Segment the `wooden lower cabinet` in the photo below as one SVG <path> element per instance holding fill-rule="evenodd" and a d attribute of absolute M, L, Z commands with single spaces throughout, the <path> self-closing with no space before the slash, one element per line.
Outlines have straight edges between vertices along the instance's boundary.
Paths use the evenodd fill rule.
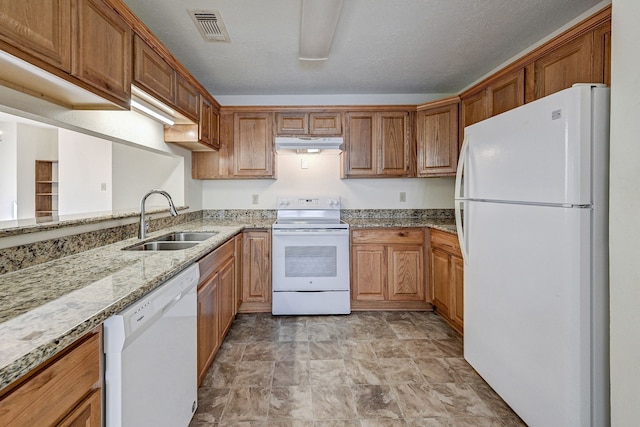
<path fill-rule="evenodd" d="M 239 308 L 239 312 L 244 313 L 271 312 L 271 236 L 270 231 L 266 230 L 243 231 L 242 238 L 242 303 Z"/>
<path fill-rule="evenodd" d="M 235 240 L 231 239 L 199 261 L 200 273 L 200 281 L 197 294 L 198 305 L 197 324 L 197 352 L 198 384 L 200 385 L 235 316 L 234 292 L 236 287 L 235 278 Z"/>
<path fill-rule="evenodd" d="M 218 347 L 220 341 L 219 337 L 218 314 L 218 276 L 214 275 L 199 286 L 197 294 L 198 305 L 197 322 L 197 355 L 198 377 L 198 385 L 201 385 L 208 368 L 212 362 Z"/>
<path fill-rule="evenodd" d="M 80 427 L 101 426 L 102 416 L 101 410 L 102 398 L 100 391 L 94 391 L 75 408 L 57 427 Z"/>
<path fill-rule="evenodd" d="M 80 339 L 68 349 L 41 367 L 15 387 L 9 387 L 0 398 L 0 426 L 71 426 L 100 427 L 102 422 L 101 365 L 102 356 L 101 347 L 101 333 L 93 332 Z"/>
<path fill-rule="evenodd" d="M 360 229 L 352 231 L 351 242 L 351 300 L 352 310 L 429 310 L 432 306 L 426 302 L 424 271 L 424 230 L 420 228 L 393 229 Z"/>
<path fill-rule="evenodd" d="M 430 264 L 430 279 L 431 299 L 436 312 L 454 327 L 458 332 L 462 333 L 464 324 L 464 310 L 463 299 L 464 295 L 463 268 L 463 262 L 458 242 L 456 235 L 436 230 L 431 230 L 431 243 L 429 252 Z"/>

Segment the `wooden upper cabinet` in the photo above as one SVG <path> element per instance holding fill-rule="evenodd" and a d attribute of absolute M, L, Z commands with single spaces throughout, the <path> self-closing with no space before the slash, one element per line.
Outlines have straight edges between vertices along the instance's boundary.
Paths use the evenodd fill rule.
<path fill-rule="evenodd" d="M 280 113 L 276 113 L 276 135 L 308 135 L 309 133 L 308 113 L 296 113 L 292 112 Z"/>
<path fill-rule="evenodd" d="M 594 78 L 592 62 L 593 42 L 593 32 L 589 32 L 566 44 L 561 46 L 540 58 L 527 67 L 527 72 L 533 74 L 533 78 L 528 80 L 529 86 L 527 90 L 527 101 L 538 99 L 570 87 L 576 83 L 592 83 Z M 531 79 L 533 84 L 531 88 Z"/>
<path fill-rule="evenodd" d="M 502 77 L 489 85 L 487 89 L 488 115 L 490 117 L 494 116 L 523 105 L 525 101 L 525 69 L 519 69 Z"/>
<path fill-rule="evenodd" d="M 71 0 L 22 0 L 18 1 L 10 0 L 1 0 L 0 5 L 0 47 L 4 50 L 29 61 L 37 59 L 69 73 L 71 72 Z"/>
<path fill-rule="evenodd" d="M 396 176 L 409 176 L 411 172 L 410 163 L 410 149 L 409 112 L 396 111 L 398 112 L 347 112 L 346 117 L 345 144 L 345 152 L 343 152 L 343 177 L 373 177 Z"/>
<path fill-rule="evenodd" d="M 338 136 L 342 134 L 342 120 L 340 112 L 311 112 L 309 115 L 309 134 L 319 136 L 323 135 L 330 136 Z"/>
<path fill-rule="evenodd" d="M 76 0 L 77 22 L 77 29 L 75 33 L 77 58 L 73 65 L 73 73 L 77 78 L 98 90 L 106 97 L 128 107 L 131 89 L 132 31 L 129 25 L 112 9 L 99 0 Z"/>
<path fill-rule="evenodd" d="M 419 110 L 416 115 L 417 143 L 417 176 L 422 177 L 455 175 L 458 156 L 458 120 L 459 98 L 455 97 L 443 102 L 433 103 L 433 106 L 427 106 Z"/>
<path fill-rule="evenodd" d="M 611 84 L 611 22 L 606 22 L 605 24 L 599 27 L 594 30 L 594 43 L 593 48 L 594 52 L 593 59 L 593 77 L 595 82 L 600 82 L 610 86 Z"/>
<path fill-rule="evenodd" d="M 236 113 L 234 116 L 234 130 L 233 135 L 234 143 L 234 175 L 238 176 L 253 177 L 262 177 L 271 178 L 275 177 L 273 142 L 273 113 Z"/>
<path fill-rule="evenodd" d="M 466 96 L 461 96 L 460 111 L 460 131 L 459 148 L 461 148 L 464 138 L 464 128 L 468 126 L 486 119 L 489 117 L 489 108 L 488 93 L 486 88 L 483 89 L 473 94 Z"/>
<path fill-rule="evenodd" d="M 374 127 L 374 113 L 364 113 L 348 112 L 346 116 L 345 148 L 344 157 L 345 166 L 344 169 L 344 176 L 372 176 L 376 174 L 377 156 L 377 145 L 374 139 L 375 134 Z"/>
<path fill-rule="evenodd" d="M 388 113 L 377 113 L 378 120 L 379 134 L 378 140 L 380 153 L 378 174 L 382 175 L 401 176 L 409 176 L 410 172 L 410 149 L 409 126 L 409 113 L 403 112 L 390 112 Z"/>
<path fill-rule="evenodd" d="M 170 104 L 174 103 L 176 88 L 176 74 L 173 68 L 150 46 L 138 36 L 134 35 L 134 64 L 133 83 L 142 89 L 160 100 Z"/>
<path fill-rule="evenodd" d="M 176 73 L 175 107 L 187 117 L 195 121 L 198 121 L 199 105 L 199 94 L 196 88 L 183 77 L 180 74 Z"/>
<path fill-rule="evenodd" d="M 199 130 L 199 142 L 207 145 L 217 150 L 220 146 L 219 135 L 219 114 L 212 102 L 202 95 L 200 97 Z"/>
<path fill-rule="evenodd" d="M 338 136 L 342 134 L 341 112 L 276 112 L 276 135 L 281 136 Z"/>

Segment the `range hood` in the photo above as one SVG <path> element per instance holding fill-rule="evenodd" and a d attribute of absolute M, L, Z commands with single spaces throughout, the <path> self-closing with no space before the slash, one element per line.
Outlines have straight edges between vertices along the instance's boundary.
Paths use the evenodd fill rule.
<path fill-rule="evenodd" d="M 333 154 L 337 154 L 341 152 L 343 148 L 343 137 L 275 137 L 275 146 L 276 152 L 284 154 L 287 153 L 312 153 Z"/>

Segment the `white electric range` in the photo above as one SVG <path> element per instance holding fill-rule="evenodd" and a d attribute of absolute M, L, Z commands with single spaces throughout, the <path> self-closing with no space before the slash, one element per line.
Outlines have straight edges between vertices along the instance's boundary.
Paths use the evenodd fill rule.
<path fill-rule="evenodd" d="M 300 195 L 298 196 L 280 196 L 277 200 L 277 220 L 272 226 L 272 315 L 283 315 L 350 314 L 349 237 L 349 226 L 339 218 L 341 205 L 339 196 L 318 196 Z"/>

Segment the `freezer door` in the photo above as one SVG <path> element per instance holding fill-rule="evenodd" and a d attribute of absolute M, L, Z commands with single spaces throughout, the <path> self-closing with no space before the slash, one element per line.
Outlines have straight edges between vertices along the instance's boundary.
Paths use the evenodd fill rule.
<path fill-rule="evenodd" d="M 468 251 L 464 274 L 464 357 L 529 426 L 591 426 L 590 405 L 603 406 L 606 402 L 592 402 L 591 328 L 590 209 L 512 205 L 493 203 L 467 202 L 463 208 L 467 223 Z M 593 354 L 594 360 L 602 359 L 601 355 Z M 594 352 L 607 350 L 595 348 Z"/>
<path fill-rule="evenodd" d="M 557 204 L 591 204 L 590 170 L 591 162 L 591 106 L 592 90 L 608 90 L 603 88 L 593 89 L 588 86 L 575 86 L 465 128 L 465 138 L 468 144 L 468 157 L 465 165 L 464 196 L 471 199 L 494 200 Z"/>

